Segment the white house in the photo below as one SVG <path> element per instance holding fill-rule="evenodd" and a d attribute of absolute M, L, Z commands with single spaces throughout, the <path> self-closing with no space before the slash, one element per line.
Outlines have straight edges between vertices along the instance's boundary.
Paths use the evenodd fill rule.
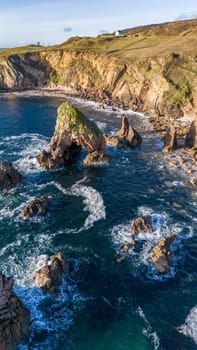
<path fill-rule="evenodd" d="M 117 30 L 115 33 L 115 36 L 123 36 L 124 34 L 121 30 Z"/>

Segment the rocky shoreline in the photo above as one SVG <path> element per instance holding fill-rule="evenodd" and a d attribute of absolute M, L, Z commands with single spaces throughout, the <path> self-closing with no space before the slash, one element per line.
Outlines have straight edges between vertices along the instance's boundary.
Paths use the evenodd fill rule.
<path fill-rule="evenodd" d="M 169 152 L 165 157 L 169 163 L 169 167 L 173 169 L 182 169 L 189 178 L 188 180 L 191 185 L 196 184 L 196 176 L 197 170 L 195 170 L 196 164 L 195 151 L 196 145 L 191 149 L 184 147 L 185 139 L 189 131 L 191 124 L 195 119 L 194 117 L 186 117 L 182 116 L 174 119 L 174 117 L 170 118 L 160 117 L 156 116 L 154 111 L 148 111 L 146 115 L 149 121 L 160 137 L 165 139 L 166 131 L 171 126 L 175 128 L 178 142 L 178 147 L 174 153 Z M 70 98 L 74 100 L 78 99 L 82 102 L 93 102 L 97 104 L 96 109 L 105 111 L 109 107 L 111 108 L 111 112 L 123 113 L 127 114 L 128 111 L 134 111 L 132 112 L 140 115 L 144 114 L 144 111 L 128 109 L 126 106 L 115 100 L 110 99 L 106 95 L 105 99 L 101 98 L 95 94 L 93 95 L 86 94 L 82 92 L 80 93 L 74 90 L 66 88 L 51 88 L 45 87 L 41 88 L 31 89 L 23 91 L 3 92 L 1 96 L 13 96 L 11 95 L 22 97 L 37 96 L 56 97 L 65 98 Z M 192 158 L 194 160 L 187 161 Z M 109 144 L 110 142 L 109 138 L 108 140 Z"/>
<path fill-rule="evenodd" d="M 153 110 L 145 110 L 137 106 L 125 104 L 120 100 L 116 98 L 114 99 L 107 95 L 104 97 L 96 93 L 92 94 L 91 93 L 78 91 L 75 89 L 58 87 L 54 88 L 44 87 L 33 89 L 0 91 L 0 96 L 19 96 L 23 97 L 37 96 L 44 97 L 42 96 L 51 97 L 57 97 L 64 98 L 79 99 L 83 102 L 93 102 L 97 104 L 97 108 L 101 110 L 106 110 L 106 108 L 111 107 L 111 112 L 122 111 L 121 113 L 126 113 L 128 110 L 140 115 L 143 114 L 147 116 L 154 129 L 160 133 L 160 135 L 164 135 L 167 128 L 172 125 L 176 128 L 178 137 L 182 137 L 185 136 L 189 129 L 190 124 L 195 118 L 194 116 L 188 117 L 178 113 L 176 117 L 167 115 L 158 116 Z"/>

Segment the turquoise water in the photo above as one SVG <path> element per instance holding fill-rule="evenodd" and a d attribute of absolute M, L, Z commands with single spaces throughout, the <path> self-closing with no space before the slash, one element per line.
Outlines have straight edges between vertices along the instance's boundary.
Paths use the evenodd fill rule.
<path fill-rule="evenodd" d="M 143 125 L 148 123 L 144 116 L 128 114 L 132 124 L 142 131 L 143 143 L 139 148 L 128 150 L 118 150 L 110 147 L 106 150 L 113 156 L 109 165 L 88 168 L 83 165 L 84 150 L 76 163 L 57 171 L 45 172 L 36 164 L 35 157 L 41 150 L 47 148 L 54 129 L 56 118 L 56 109 L 63 100 L 61 98 L 37 97 L 28 98 L 10 97 L 0 99 L 0 159 L 11 161 L 26 176 L 24 185 L 8 193 L 0 193 L 0 269 L 7 274 L 13 274 L 15 279 L 15 291 L 30 310 L 32 318 L 29 341 L 17 346 L 16 350 L 109 350 L 149 350 L 153 349 L 168 350 L 193 350 L 197 348 L 197 267 L 196 206 L 194 187 L 189 186 L 184 174 L 169 170 L 165 159 L 161 151 L 163 141 L 152 131 L 144 132 Z M 47 255 L 51 255 L 57 252 L 65 253 L 71 267 L 70 274 L 64 278 L 58 298 L 44 294 L 37 288 L 33 279 L 33 274 L 43 263 Z M 121 254 L 121 247 L 129 238 L 129 226 L 134 217 L 144 213 L 151 213 L 155 232 L 143 238 L 122 264 L 116 264 L 116 257 Z M 177 238 L 173 246 L 174 259 L 169 273 L 161 277 L 156 271 L 150 261 L 150 250 L 162 236 L 177 232 Z M 120 125 L 120 116 L 115 113 L 95 110 L 95 106 L 75 101 L 76 105 L 91 118 L 96 120 L 103 132 L 109 133 L 117 130 Z M 46 194 L 52 197 L 50 208 L 45 218 L 23 219 L 19 213 L 29 200 Z"/>

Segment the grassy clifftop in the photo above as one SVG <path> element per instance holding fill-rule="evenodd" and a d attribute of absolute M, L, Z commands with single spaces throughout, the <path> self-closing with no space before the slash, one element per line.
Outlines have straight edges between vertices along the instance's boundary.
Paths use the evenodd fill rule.
<path fill-rule="evenodd" d="M 31 46 L 4 50 L 0 50 L 0 89 L 24 89 L 44 85 L 70 88 L 77 94 L 81 95 L 85 90 L 85 98 L 99 97 L 101 101 L 110 95 L 112 100 L 118 100 L 124 106 L 143 111 L 154 110 L 158 116 L 171 116 L 175 117 L 188 114 L 193 116 L 197 111 L 197 19 L 192 20 L 172 22 L 168 23 L 138 27 L 121 31 L 120 36 L 116 36 L 114 33 L 102 35 L 95 37 L 74 37 L 59 45 L 51 47 Z"/>
<path fill-rule="evenodd" d="M 0 57 L 5 57 L 14 54 L 23 54 L 26 52 L 39 52 L 45 50 L 57 50 L 61 49 L 74 51 L 75 50 L 88 52 L 103 53 L 124 59 L 140 57 L 150 57 L 166 55 L 171 52 L 176 52 L 180 54 L 188 53 L 192 54 L 196 54 L 197 50 L 196 46 L 197 42 L 197 19 L 180 21 L 136 27 L 134 28 L 121 30 L 121 36 L 115 36 L 115 34 L 105 34 L 94 37 L 72 37 L 62 44 L 50 47 L 45 47 L 33 45 L 9 49 L 4 49 L 0 51 Z"/>
<path fill-rule="evenodd" d="M 131 29 L 122 30 L 122 35 L 118 36 L 111 34 L 101 35 L 95 38 L 84 38 L 76 37 L 70 39 L 61 45 L 56 47 L 71 50 L 79 50 L 103 53 L 123 59 L 132 59 L 138 57 L 144 57 L 165 56 L 171 52 L 177 52 L 180 54 L 187 53 L 194 54 L 196 53 L 197 35 L 197 19 L 193 20 L 185 21 L 180 21 L 162 24 L 138 27 Z"/>

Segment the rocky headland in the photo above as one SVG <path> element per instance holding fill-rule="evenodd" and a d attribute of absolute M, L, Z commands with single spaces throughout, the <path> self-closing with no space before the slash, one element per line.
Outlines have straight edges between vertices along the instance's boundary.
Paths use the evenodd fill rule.
<path fill-rule="evenodd" d="M 31 46 L 0 51 L 0 90 L 5 91 L 18 91 L 38 87 L 63 88 L 69 94 L 83 98 L 99 101 L 101 105 L 108 104 L 149 113 L 152 117 L 151 121 L 156 129 L 163 131 L 171 124 L 177 127 L 177 132 L 182 134 L 187 132 L 188 126 L 182 127 L 182 116 L 190 116 L 191 120 L 197 113 L 197 66 L 196 55 L 197 19 L 192 20 L 180 21 L 149 26 L 126 29 L 123 36 L 117 38 L 114 34 L 102 35 L 95 38 L 82 38 L 78 37 L 72 38 L 61 45 L 47 48 Z"/>
<path fill-rule="evenodd" d="M 16 344 L 28 335 L 29 328 L 30 324 L 30 314 L 21 301 L 16 295 L 13 290 L 14 280 L 12 277 L 6 277 L 4 274 L 0 273 L 0 350 L 12 350 Z"/>

